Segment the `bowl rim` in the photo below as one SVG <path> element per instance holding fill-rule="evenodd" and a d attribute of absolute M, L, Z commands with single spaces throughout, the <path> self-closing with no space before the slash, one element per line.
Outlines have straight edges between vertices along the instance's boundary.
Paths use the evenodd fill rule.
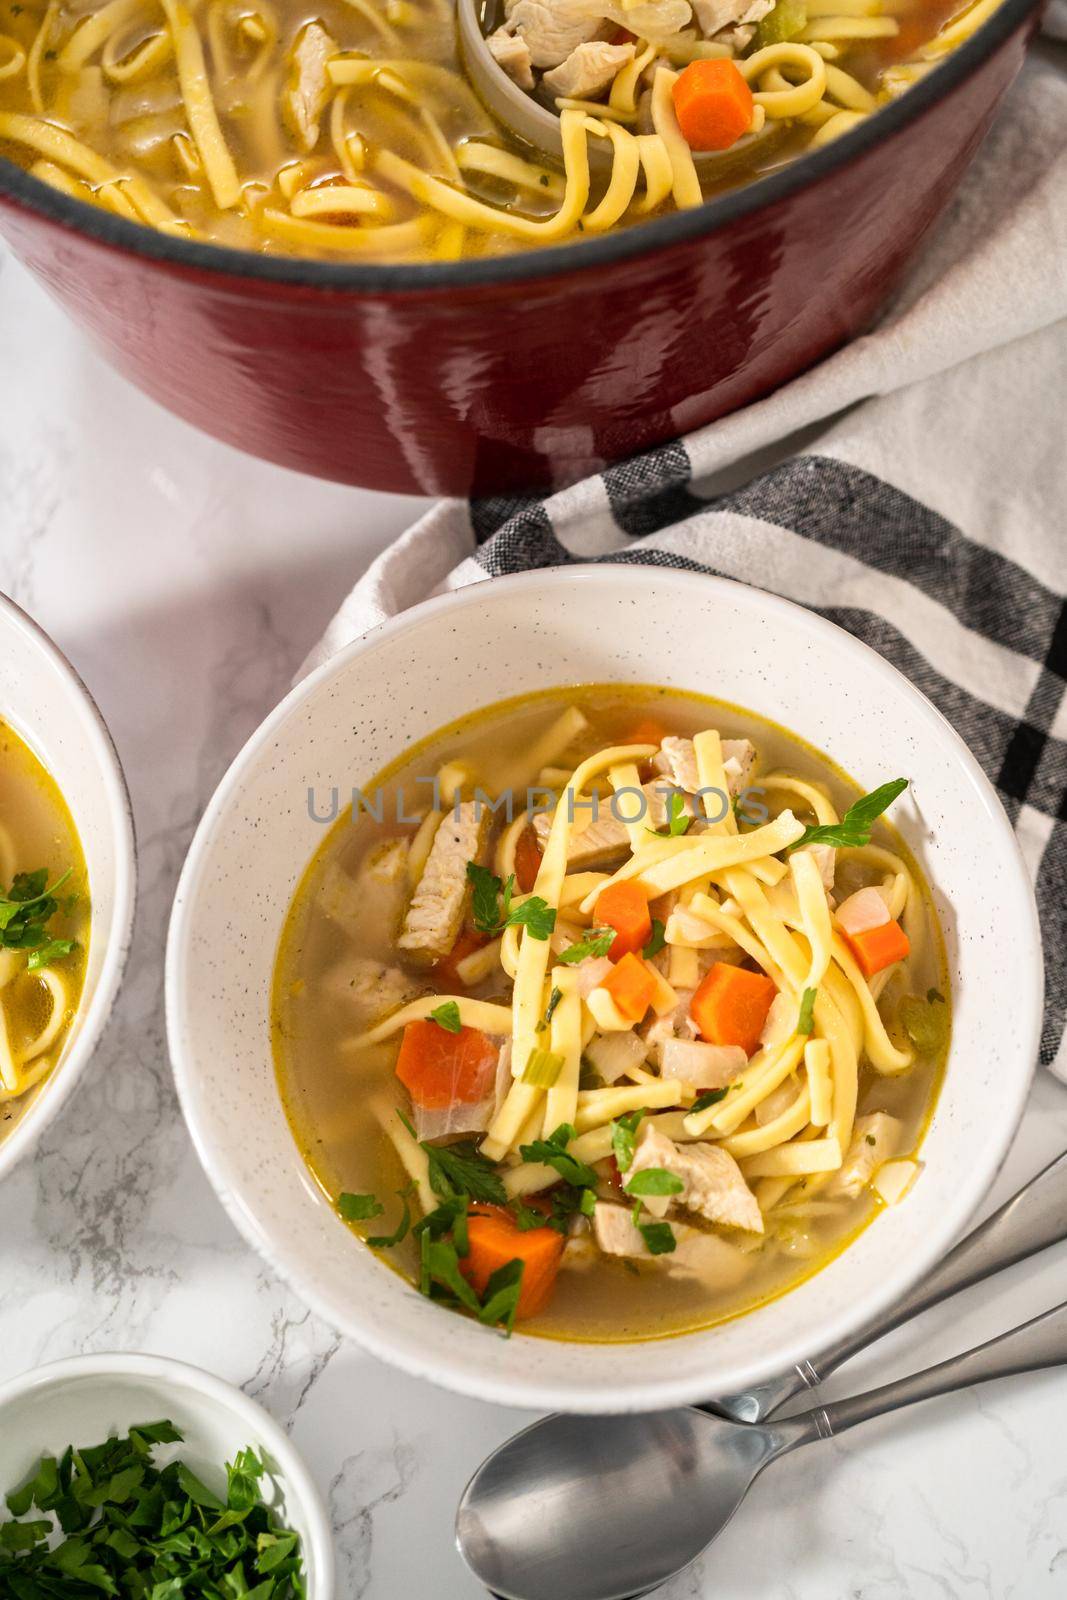
<path fill-rule="evenodd" d="M 882 141 L 889 141 L 974 73 L 1046 0 L 1003 0 L 997 10 L 965 42 L 904 93 L 835 140 L 757 180 L 720 195 L 701 205 L 593 239 L 474 261 L 370 265 L 294 257 L 273 257 L 241 249 L 193 242 L 123 218 L 64 194 L 0 155 L 0 193 L 32 213 L 135 257 L 220 278 L 224 283 L 242 280 L 288 287 L 376 295 L 388 295 L 529 283 L 563 274 L 588 272 L 697 240 L 752 213 L 774 207 L 797 190 L 829 178 Z"/>
<path fill-rule="evenodd" d="M 991 1187 L 1008 1154 L 1027 1101 L 1037 1059 L 1043 1015 L 1044 974 L 1040 925 L 1033 886 L 1015 832 L 994 788 L 971 751 L 944 716 L 891 662 L 846 630 L 807 607 L 733 579 L 691 571 L 593 562 L 530 571 L 480 581 L 426 600 L 369 629 L 296 683 L 251 735 L 229 766 L 204 812 L 189 847 L 172 906 L 165 961 L 166 1035 L 179 1102 L 195 1149 L 213 1188 L 238 1231 L 298 1297 L 328 1324 L 389 1365 L 472 1398 L 529 1409 L 615 1413 L 698 1403 L 708 1396 L 694 1393 L 692 1379 L 665 1371 L 619 1381 L 606 1393 L 584 1396 L 580 1405 L 564 1380 L 450 1370 L 438 1347 L 400 1348 L 366 1319 L 355 1333 L 352 1318 L 342 1320 L 311 1272 L 280 1259 L 270 1233 L 228 1181 L 229 1158 L 216 1149 L 198 1108 L 197 1068 L 183 1046 L 185 971 L 195 933 L 187 914 L 196 897 L 212 831 L 240 794 L 245 771 L 272 742 L 291 713 L 386 638 L 481 602 L 487 587 L 517 591 L 610 579 L 635 592 L 635 604 L 650 581 L 697 588 L 707 601 L 710 586 L 731 603 L 758 604 L 772 613 L 801 614 L 816 634 L 833 633 L 838 646 L 876 664 L 904 699 L 952 745 L 962 780 L 969 785 L 1013 867 L 1019 895 L 1020 938 L 1033 953 L 1029 989 L 1016 995 L 1018 1024 L 1014 1057 L 1020 1064 L 1014 1091 L 983 1164 L 974 1166 L 898 1276 L 892 1272 L 863 1300 L 862 1315 L 842 1313 L 823 1330 L 820 1348 L 828 1348 L 878 1316 L 908 1292 L 955 1243 Z M 820 1352 L 795 1345 L 771 1358 L 754 1356 L 733 1388 L 764 1382 Z M 708 1332 L 700 1330 L 647 1345 L 654 1352 Z"/>
<path fill-rule="evenodd" d="M 60 1359 L 32 1368 L 0 1384 L 0 1421 L 7 1406 L 20 1398 L 70 1381 L 85 1378 L 105 1383 L 110 1379 L 135 1377 L 163 1387 L 180 1386 L 196 1390 L 215 1407 L 229 1411 L 263 1437 L 278 1467 L 277 1477 L 292 1488 L 295 1496 L 306 1510 L 314 1551 L 315 1571 L 322 1576 L 308 1600 L 332 1600 L 335 1588 L 335 1556 L 331 1524 L 325 1503 L 300 1452 L 265 1407 L 237 1386 L 200 1367 L 171 1357 L 145 1353 L 106 1352 Z"/>
<path fill-rule="evenodd" d="M 123 979 L 132 942 L 137 888 L 137 846 L 132 805 L 122 765 L 112 735 L 93 696 L 75 668 L 40 624 L 10 597 L 0 591 L 0 624 L 5 619 L 27 639 L 64 681 L 72 704 L 77 706 L 83 728 L 99 762 L 106 794 L 115 854 L 114 906 L 109 930 L 91 925 L 91 936 L 107 940 L 98 981 L 89 1006 L 76 1010 L 69 1047 L 47 1080 L 46 1089 L 0 1144 L 0 1182 L 16 1166 L 66 1103 L 93 1056 L 112 1013 Z M 77 826 L 76 800 L 64 796 Z"/>

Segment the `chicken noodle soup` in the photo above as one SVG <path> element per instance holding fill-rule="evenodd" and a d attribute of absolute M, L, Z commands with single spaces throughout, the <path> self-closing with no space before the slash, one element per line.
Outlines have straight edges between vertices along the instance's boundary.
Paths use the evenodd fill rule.
<path fill-rule="evenodd" d="M 594 686 L 505 702 L 444 729 L 356 794 L 356 807 L 328 832 L 295 897 L 276 963 L 273 1024 L 279 1083 L 296 1138 L 317 1180 L 345 1220 L 421 1291 L 484 1322 L 560 1337 L 610 1341 L 660 1336 L 709 1325 L 766 1301 L 815 1271 L 921 1175 L 917 1153 L 946 1055 L 950 1011 L 940 935 L 923 878 L 883 815 L 906 787 L 903 776 L 866 796 L 824 755 L 765 719 L 695 694 Z"/>
<path fill-rule="evenodd" d="M 89 907 L 86 869 L 74 824 L 57 786 L 24 742 L 5 724 L 0 721 L 0 1140 L 26 1109 L 60 1057 L 81 995 L 89 930 Z"/>
<path fill-rule="evenodd" d="M 458 52 L 452 0 L 324 0 L 313 8 L 291 0 L 24 0 L 0 6 L 0 151 L 58 190 L 172 234 L 265 252 L 378 261 L 446 260 L 534 247 L 597 234 L 704 199 L 757 177 L 852 128 L 923 75 L 986 20 L 997 0 L 707 0 L 508 0 L 484 19 L 490 48 L 503 72 L 560 117 L 562 167 L 529 147 L 496 121 L 471 89 Z"/>

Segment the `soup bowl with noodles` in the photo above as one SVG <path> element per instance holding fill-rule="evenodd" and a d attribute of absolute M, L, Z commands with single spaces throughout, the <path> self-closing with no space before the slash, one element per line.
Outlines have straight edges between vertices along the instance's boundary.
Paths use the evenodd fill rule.
<path fill-rule="evenodd" d="M 68 1097 L 93 1054 L 118 992 L 130 941 L 135 895 L 135 853 L 131 809 L 118 757 L 100 713 L 74 669 L 39 627 L 13 602 L 0 595 L 0 1179 L 24 1156 Z"/>
<path fill-rule="evenodd" d="M 1039 1029 L 1042 967 L 1033 896 L 1007 818 L 972 757 L 938 713 L 884 660 L 811 612 L 736 584 L 687 574 L 586 566 L 491 581 L 421 605 L 342 652 L 291 692 L 237 758 L 200 823 L 176 896 L 167 953 L 168 1035 L 180 1098 L 199 1156 L 238 1228 L 312 1308 L 383 1359 L 473 1396 L 536 1408 L 605 1412 L 689 1403 L 765 1380 L 854 1331 L 926 1272 L 962 1229 L 1002 1161 L 1026 1096 Z"/>
<path fill-rule="evenodd" d="M 156 399 L 225 440 L 281 464 L 354 484 L 422 493 L 485 493 L 561 482 L 710 421 L 771 390 L 871 323 L 953 191 L 1020 63 L 1040 0 L 546 0 L 551 38 L 536 0 L 460 4 L 461 40 L 453 0 L 330 0 L 315 11 L 287 0 L 23 0 L 0 25 L 0 231 L 118 367 Z"/>

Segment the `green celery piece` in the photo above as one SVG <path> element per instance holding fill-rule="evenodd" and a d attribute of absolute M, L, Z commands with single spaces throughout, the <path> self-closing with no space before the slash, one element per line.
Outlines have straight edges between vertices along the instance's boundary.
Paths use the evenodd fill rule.
<path fill-rule="evenodd" d="M 773 10 L 761 20 L 757 28 L 755 44 L 757 48 L 792 40 L 804 29 L 808 21 L 805 0 L 779 0 Z"/>

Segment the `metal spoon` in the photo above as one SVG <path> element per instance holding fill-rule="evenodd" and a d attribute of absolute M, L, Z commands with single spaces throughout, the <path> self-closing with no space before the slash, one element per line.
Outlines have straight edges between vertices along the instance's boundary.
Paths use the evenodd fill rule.
<path fill-rule="evenodd" d="M 527 1550 L 527 1565 L 550 1559 L 569 1529 L 582 1529 L 582 1552 L 576 1561 L 585 1564 L 587 1526 L 610 1515 L 616 1497 L 596 1463 L 602 1459 L 612 1467 L 646 1451 L 662 1416 L 584 1419 L 576 1425 L 570 1417 L 549 1417 L 501 1447 L 475 1475 L 464 1494 L 456 1525 L 461 1554 L 484 1579 L 482 1563 L 499 1564 L 515 1579 L 509 1556 L 521 1546 Z M 960 1243 L 923 1283 L 888 1311 L 818 1357 L 745 1394 L 722 1398 L 706 1409 L 737 1421 L 758 1422 L 800 1391 L 816 1385 L 849 1358 L 923 1310 L 1067 1237 L 1067 1154 L 1061 1155 Z M 661 1504 L 652 1490 L 669 1464 L 665 1460 L 627 1505 L 627 1549 L 658 1541 L 660 1532 L 692 1514 L 680 1511 L 671 1487 L 665 1488 Z M 576 1521 L 572 1510 L 562 1519 L 530 1517 L 527 1484 L 541 1484 L 547 1471 L 571 1506 L 583 1505 L 586 1513 Z M 663 1450 L 671 1450 L 671 1429 L 683 1417 L 691 1429 L 699 1412 L 685 1410 L 665 1414 L 672 1422 L 663 1436 Z M 694 1557 L 681 1555 L 655 1580 L 657 1584 Z M 492 1521 L 483 1502 L 489 1483 L 495 1484 Z M 575 1425 L 580 1436 L 580 1448 L 570 1453 Z M 638 1592 L 629 1579 L 625 1594 Z M 676 1549 L 689 1548 L 684 1537 Z"/>
<path fill-rule="evenodd" d="M 536 1423 L 495 1452 L 472 1478 L 461 1501 L 456 1525 L 460 1551 L 475 1576 L 502 1600 L 629 1600 L 649 1593 L 692 1562 L 725 1528 L 758 1474 L 775 1459 L 815 1440 L 832 1437 L 865 1420 L 980 1382 L 1067 1363 L 1067 1307 L 1067 1302 L 1018 1328 L 953 1359 L 867 1393 L 777 1423 L 748 1425 L 693 1409 L 596 1420 L 574 1416 Z"/>

